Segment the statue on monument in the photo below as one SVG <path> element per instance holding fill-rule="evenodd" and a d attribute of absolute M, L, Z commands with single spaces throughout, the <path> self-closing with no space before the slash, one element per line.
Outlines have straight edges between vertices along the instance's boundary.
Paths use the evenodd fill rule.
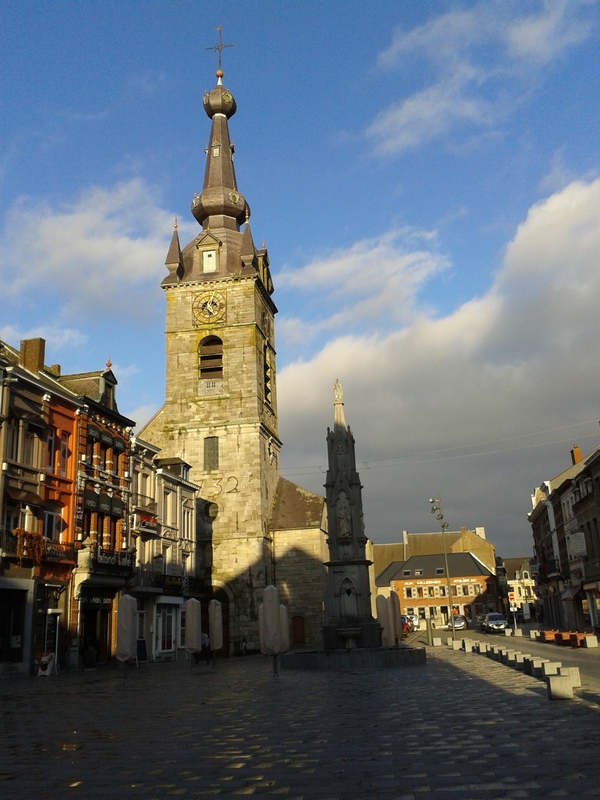
<path fill-rule="evenodd" d="M 337 378 L 334 384 L 334 403 L 343 403 L 343 390 L 341 384 Z"/>

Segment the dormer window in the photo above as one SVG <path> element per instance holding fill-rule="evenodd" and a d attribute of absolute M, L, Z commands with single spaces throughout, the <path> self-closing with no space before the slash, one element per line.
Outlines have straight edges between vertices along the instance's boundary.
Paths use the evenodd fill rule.
<path fill-rule="evenodd" d="M 208 273 L 217 271 L 217 255 L 216 250 L 206 250 L 202 252 L 202 270 L 204 273 Z"/>

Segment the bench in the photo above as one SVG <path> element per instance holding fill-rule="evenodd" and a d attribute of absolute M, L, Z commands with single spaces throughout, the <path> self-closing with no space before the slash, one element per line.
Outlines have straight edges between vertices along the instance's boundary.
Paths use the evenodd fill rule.
<path fill-rule="evenodd" d="M 540 631 L 540 641 L 545 642 L 554 642 L 556 636 L 560 632 L 557 630 L 552 630 L 548 631 Z"/>

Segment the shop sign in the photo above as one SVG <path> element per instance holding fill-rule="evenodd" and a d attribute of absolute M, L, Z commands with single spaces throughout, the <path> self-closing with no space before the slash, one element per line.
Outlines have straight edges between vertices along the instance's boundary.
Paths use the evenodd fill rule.
<path fill-rule="evenodd" d="M 164 575 L 163 580 L 163 588 L 172 591 L 182 590 L 183 584 L 183 580 L 182 576 Z"/>
<path fill-rule="evenodd" d="M 113 443 L 113 447 L 115 451 L 122 452 L 124 452 L 126 448 L 125 443 L 123 440 L 118 437 L 114 437 Z"/>
<path fill-rule="evenodd" d="M 92 425 L 88 425 L 87 432 L 87 437 L 90 439 L 99 440 L 100 436 L 100 432 L 98 428 L 97 427 Z"/>
<path fill-rule="evenodd" d="M 98 511 L 103 514 L 110 514 L 112 507 L 111 498 L 107 494 L 101 493 L 98 498 Z"/>
<path fill-rule="evenodd" d="M 79 600 L 82 607 L 89 609 L 110 609 L 112 606 L 114 593 L 109 593 L 99 588 L 90 587 L 80 594 Z"/>
<path fill-rule="evenodd" d="M 125 577 L 130 574 L 133 564 L 133 560 L 134 554 L 125 550 L 104 550 L 100 547 L 93 551 L 92 559 L 94 571 L 100 574 L 106 574 Z"/>
<path fill-rule="evenodd" d="M 100 431 L 100 442 L 108 447 L 112 447 L 114 440 L 112 436 L 106 431 Z"/>
<path fill-rule="evenodd" d="M 158 532 L 158 520 L 156 516 L 154 516 L 143 514 L 136 514 L 134 518 L 134 527 L 142 533 L 157 534 Z"/>

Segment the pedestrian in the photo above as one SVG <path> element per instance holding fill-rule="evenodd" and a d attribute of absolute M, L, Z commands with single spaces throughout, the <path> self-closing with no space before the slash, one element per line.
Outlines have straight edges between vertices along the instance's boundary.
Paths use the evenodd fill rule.
<path fill-rule="evenodd" d="M 201 632 L 201 639 L 202 653 L 206 660 L 207 666 L 210 662 L 210 643 L 209 636 L 205 632 Z"/>

